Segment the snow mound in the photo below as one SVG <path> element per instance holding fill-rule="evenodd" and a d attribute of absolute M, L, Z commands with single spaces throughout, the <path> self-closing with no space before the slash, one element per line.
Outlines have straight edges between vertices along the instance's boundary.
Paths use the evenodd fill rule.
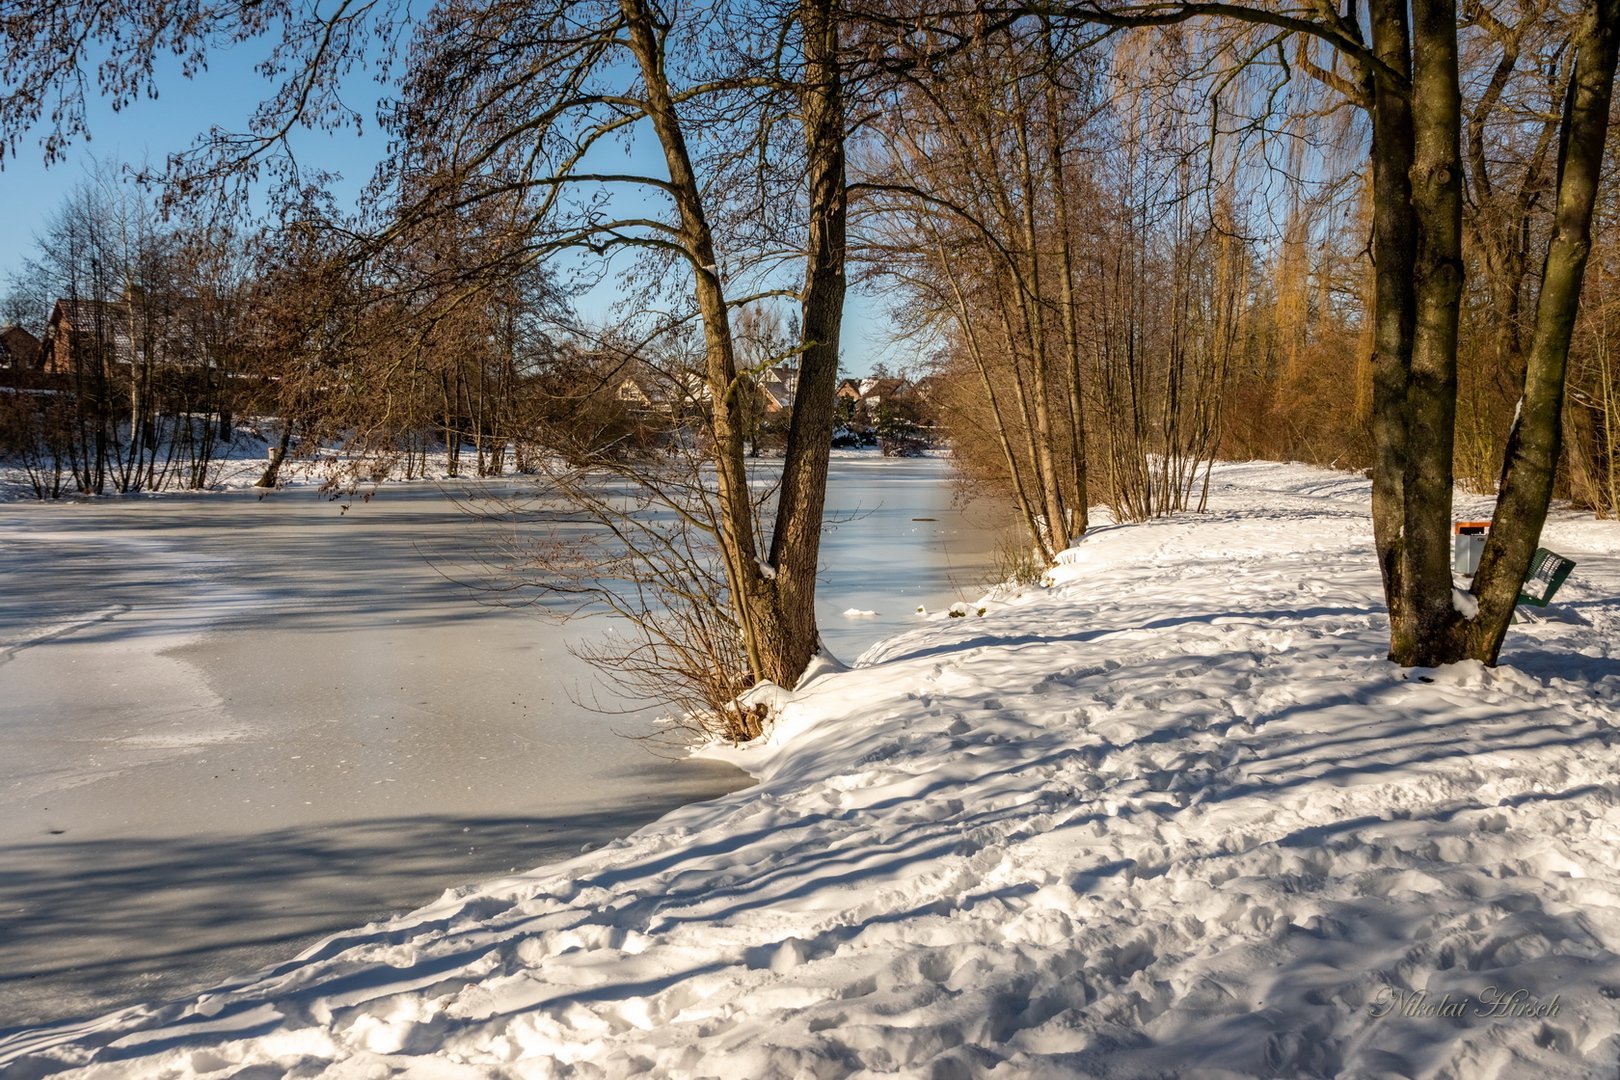
<path fill-rule="evenodd" d="M 1470 593 L 1455 587 L 1452 590 L 1452 601 L 1454 610 L 1465 619 L 1475 619 L 1478 614 L 1478 599 Z"/>
<path fill-rule="evenodd" d="M 784 698 L 774 731 L 733 756 L 759 776 L 756 788 L 679 810 L 639 833 L 569 862 L 454 893 L 408 916 L 334 937 L 296 960 L 201 998 L 0 1038 L 0 1072 L 25 1079 L 76 1066 L 83 1077 L 370 1076 L 477 1077 L 923 1076 L 1613 1077 L 1620 1057 L 1620 652 L 1620 529 L 1556 517 L 1548 536 L 1581 565 L 1562 593 L 1585 621 L 1516 626 L 1500 666 L 1404 671 L 1389 663 L 1362 481 L 1300 466 L 1245 464 L 1215 469 L 1209 514 L 1098 530 L 1061 561 L 1050 589 L 992 603 L 983 618 L 932 621 L 871 651 L 860 668 L 824 671 Z"/>

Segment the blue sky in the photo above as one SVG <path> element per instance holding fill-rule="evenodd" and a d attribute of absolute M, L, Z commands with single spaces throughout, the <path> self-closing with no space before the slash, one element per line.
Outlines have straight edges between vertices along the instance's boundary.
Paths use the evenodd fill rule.
<path fill-rule="evenodd" d="M 86 103 L 90 138 L 78 140 L 64 160 L 48 168 L 43 164 L 42 129 L 25 136 L 15 156 L 4 160 L 0 180 L 0 286 L 9 279 L 36 248 L 35 236 L 74 188 L 107 167 L 162 165 L 168 155 L 187 148 L 213 124 L 239 131 L 269 86 L 252 69 L 263 53 L 249 45 L 217 50 L 208 70 L 187 81 L 170 57 L 157 62 L 158 96 L 155 100 L 140 100 L 116 112 L 98 98 Z M 364 139 L 350 131 L 337 133 L 303 132 L 298 137 L 299 155 L 345 176 L 333 193 L 350 204 L 375 167 L 385 141 L 368 127 Z"/>
<path fill-rule="evenodd" d="M 90 137 L 71 148 L 65 160 L 47 169 L 42 163 L 41 132 L 30 133 L 0 172 L 0 289 L 35 250 L 35 236 L 75 186 L 105 166 L 162 164 L 168 154 L 184 149 L 213 124 L 239 131 L 268 87 L 252 68 L 261 54 L 250 45 L 215 52 L 209 69 L 190 81 L 181 77 L 174 63 L 158 63 L 158 98 L 138 101 L 116 113 L 101 101 L 92 101 L 87 109 Z M 385 139 L 369 122 L 362 137 L 352 132 L 300 132 L 294 145 L 301 161 L 343 174 L 333 192 L 341 206 L 352 205 L 385 149 Z M 887 345 L 888 321 L 876 297 L 851 294 L 845 322 L 844 366 L 850 375 L 866 375 L 877 362 L 903 368 L 911 350 Z M 359 108 L 362 100 L 373 103 L 377 91 L 369 84 L 356 84 L 349 100 Z M 606 306 L 611 300 L 608 289 L 598 288 L 586 304 Z"/>

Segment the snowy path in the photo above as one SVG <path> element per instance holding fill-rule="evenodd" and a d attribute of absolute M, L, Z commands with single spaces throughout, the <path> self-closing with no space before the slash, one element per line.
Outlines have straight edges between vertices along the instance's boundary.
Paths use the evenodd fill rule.
<path fill-rule="evenodd" d="M 25 1079 L 79 1064 L 90 1077 L 968 1076 L 1615 1077 L 1620 1052 L 1620 526 L 1559 517 L 1547 542 L 1581 564 L 1561 595 L 1563 618 L 1515 628 L 1498 670 L 1470 664 L 1410 673 L 1387 663 L 1362 481 L 1298 466 L 1240 465 L 1218 469 L 1211 515 L 1099 530 L 1065 556 L 1054 589 L 993 600 L 985 617 L 939 621 L 873 648 L 854 671 L 824 673 L 798 694 L 766 744 L 729 755 L 761 778 L 757 787 L 683 809 L 598 853 L 447 896 L 408 917 L 341 935 L 251 982 L 210 996 L 0 1041 L 0 1064 Z M 1517 993 L 1495 1016 L 1485 1003 Z"/>

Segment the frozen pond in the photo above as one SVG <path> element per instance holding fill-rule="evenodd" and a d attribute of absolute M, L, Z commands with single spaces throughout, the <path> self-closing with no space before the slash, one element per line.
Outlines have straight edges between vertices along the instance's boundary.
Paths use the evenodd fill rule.
<path fill-rule="evenodd" d="M 147 498 L 71 504 L 0 506 L 0 998 L 0 1031 L 196 990 L 291 956 L 321 936 L 433 899 L 444 887 L 556 860 L 631 831 L 679 804 L 739 788 L 747 778 L 723 766 L 657 758 L 627 736 L 649 731 L 648 715 L 601 716 L 574 703 L 593 688 L 592 672 L 567 652 L 569 638 L 597 631 L 591 619 L 559 626 L 524 610 L 486 604 L 436 570 L 428 556 L 455 560 L 498 539 L 501 529 L 471 520 L 433 485 L 392 485 L 348 509 L 308 490 Z M 845 661 L 929 611 L 978 595 L 993 561 L 995 512 L 955 506 L 944 462 L 838 458 L 834 463 L 829 508 L 857 512 L 828 530 L 820 617 L 828 646 Z M 844 618 L 850 607 L 877 617 Z"/>
<path fill-rule="evenodd" d="M 935 459 L 886 459 L 876 456 L 832 460 L 818 591 L 818 622 L 825 646 L 844 663 L 854 663 L 869 646 L 919 624 L 918 605 L 936 617 L 956 601 L 973 602 L 994 578 L 997 548 L 1010 518 L 1010 508 L 985 499 L 958 506 L 948 463 Z M 850 610 L 875 613 L 854 618 L 842 614 Z"/>

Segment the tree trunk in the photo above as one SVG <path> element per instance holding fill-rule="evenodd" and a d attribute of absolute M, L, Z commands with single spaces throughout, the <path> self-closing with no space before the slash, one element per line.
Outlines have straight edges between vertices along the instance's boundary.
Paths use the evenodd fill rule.
<path fill-rule="evenodd" d="M 1055 80 L 1049 78 L 1046 87 L 1048 115 L 1046 129 L 1059 243 L 1062 328 L 1066 360 L 1070 434 L 1073 534 L 1082 537 L 1089 527 L 1089 498 L 1087 468 L 1087 442 L 1082 379 L 1082 350 L 1077 322 L 1077 301 L 1073 260 L 1073 241 L 1066 186 L 1066 173 L 1063 167 L 1063 142 L 1059 124 L 1060 117 Z M 1055 54 L 1048 28 L 1044 43 L 1049 59 Z"/>
<path fill-rule="evenodd" d="M 845 262 L 847 208 L 844 143 L 844 97 L 838 58 L 838 0 L 803 0 L 797 12 L 804 40 L 805 68 L 800 95 L 808 170 L 808 244 L 803 302 L 800 370 L 787 439 L 786 455 L 769 560 L 775 571 L 774 615 L 780 644 L 773 650 L 765 676 L 782 686 L 794 686 L 819 647 L 814 600 L 831 439 L 834 425 L 841 325 L 846 291 Z"/>
<path fill-rule="evenodd" d="M 831 436 L 843 301 L 846 204 L 843 146 L 843 92 L 837 61 L 837 0 L 805 0 L 796 14 L 804 34 L 805 72 L 799 95 L 807 148 L 810 233 L 804 303 L 804 350 L 767 570 L 761 565 L 745 456 L 747 430 L 744 396 L 753 384 L 739 377 L 733 336 L 712 233 L 664 67 L 664 36 L 645 0 L 619 0 L 630 41 L 646 86 L 648 116 L 662 147 L 679 216 L 681 243 L 694 268 L 694 292 L 703 327 L 716 475 L 720 546 L 751 676 L 794 687 L 820 644 L 814 613 L 814 592 Z"/>
<path fill-rule="evenodd" d="M 1461 620 L 1453 601 L 1450 541 L 1457 376 L 1458 317 L 1463 285 L 1461 208 L 1462 200 L 1461 121 L 1455 3 L 1451 0 L 1416 0 L 1413 4 L 1411 188 L 1417 247 L 1412 280 L 1415 323 L 1407 388 L 1406 458 L 1403 491 L 1402 602 L 1399 621 L 1392 611 L 1391 658 L 1404 665 L 1433 665 L 1456 659 L 1456 630 Z"/>
<path fill-rule="evenodd" d="M 1567 360 L 1591 243 L 1591 222 L 1604 153 L 1620 33 L 1620 0 L 1594 0 L 1583 17 L 1566 104 L 1559 151 L 1554 234 L 1547 253 L 1527 362 L 1520 408 L 1509 437 L 1504 475 L 1490 531 L 1472 587 L 1480 608 L 1467 627 L 1466 655 L 1494 665 L 1545 521 L 1562 440 L 1562 416 Z"/>
<path fill-rule="evenodd" d="M 292 434 L 292 421 L 289 415 L 283 415 L 280 434 L 277 446 L 271 450 L 267 465 L 255 487 L 272 488 L 278 484 L 280 469 L 283 465 L 289 448 Z"/>
<path fill-rule="evenodd" d="M 694 293 L 703 328 L 705 352 L 705 381 L 709 392 L 722 557 L 751 672 L 763 678 L 767 645 L 762 639 L 759 616 L 768 608 L 766 581 L 757 560 L 757 547 L 744 458 L 745 424 L 733 341 L 712 232 L 703 207 L 702 193 L 670 91 L 664 66 L 664 39 L 656 17 L 643 0 L 620 0 L 632 49 L 646 85 L 648 115 L 664 154 L 672 196 L 676 202 L 682 246 L 693 265 Z"/>
<path fill-rule="evenodd" d="M 1014 92 L 1017 111 L 1014 127 L 1018 152 L 1019 176 L 1022 199 L 1021 218 L 1024 259 L 1020 270 L 1025 278 L 1017 292 L 1020 310 L 1026 324 L 1032 363 L 1032 392 L 1035 408 L 1037 468 L 1039 474 L 1051 549 L 1057 552 L 1069 547 L 1069 525 L 1056 470 L 1050 400 L 1050 384 L 1045 334 L 1045 317 L 1040 256 L 1040 239 L 1036 223 L 1037 184 L 1030 142 L 1031 111 L 1023 95 L 1021 82 L 1014 82 Z"/>
<path fill-rule="evenodd" d="M 1391 659 L 1396 658 L 1396 639 L 1409 637 L 1410 619 L 1404 557 L 1404 499 L 1407 452 L 1407 394 L 1415 316 L 1411 288 L 1417 227 L 1411 204 L 1412 122 L 1409 98 L 1398 80 L 1410 70 L 1410 41 L 1403 0 L 1372 0 L 1369 6 L 1373 50 L 1385 67 L 1372 73 L 1367 88 L 1372 103 L 1373 251 L 1375 266 L 1374 342 L 1371 426 L 1375 449 L 1373 472 L 1372 510 L 1375 544 L 1391 626 Z"/>

